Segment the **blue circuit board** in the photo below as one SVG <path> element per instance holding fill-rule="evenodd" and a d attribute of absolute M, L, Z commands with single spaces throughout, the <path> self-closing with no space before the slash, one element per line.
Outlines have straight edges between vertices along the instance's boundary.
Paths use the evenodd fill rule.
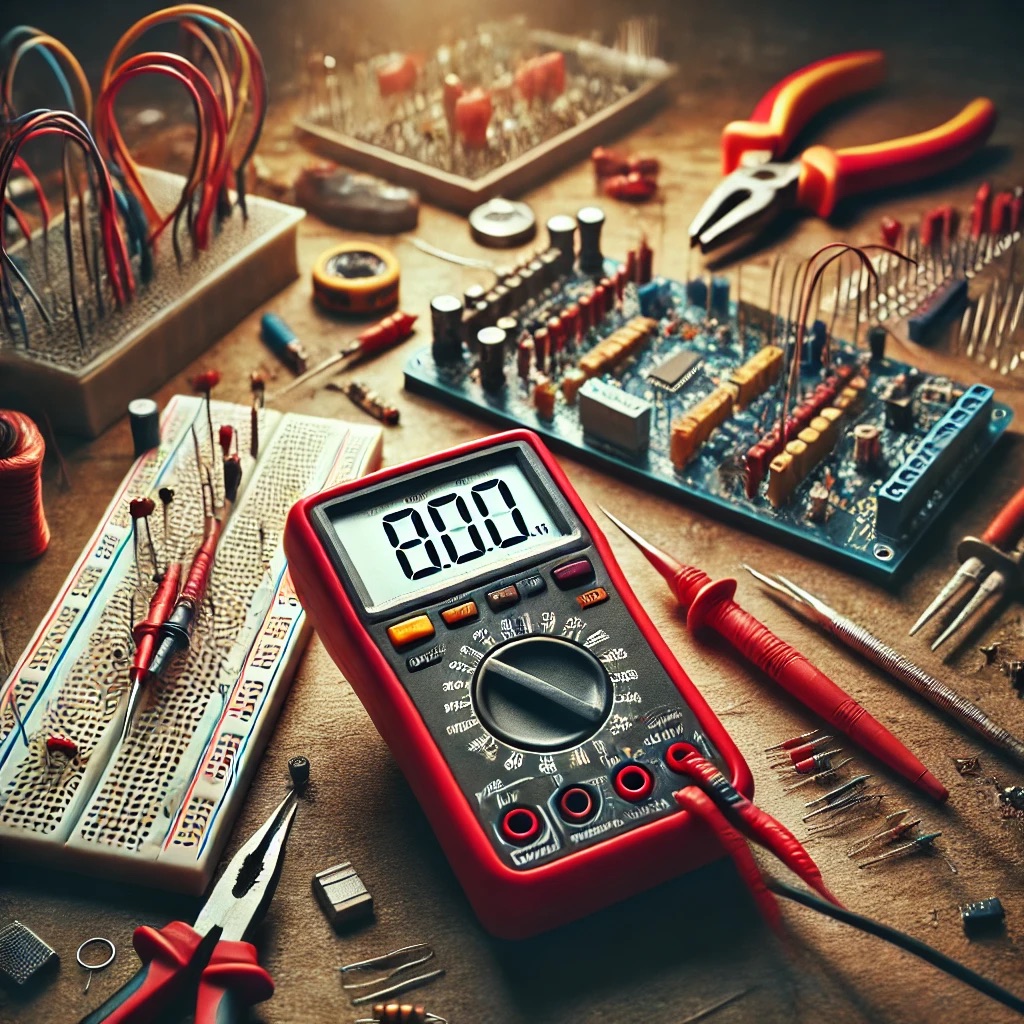
<path fill-rule="evenodd" d="M 405 367 L 405 387 L 505 425 L 525 427 L 540 433 L 551 446 L 680 499 L 700 504 L 750 530 L 883 582 L 896 578 L 945 506 L 969 478 L 1011 422 L 1012 410 L 995 400 L 991 389 L 918 372 L 909 366 L 833 340 L 830 368 L 823 368 L 819 347 L 805 346 L 812 358 L 801 361 L 795 407 L 839 367 L 867 380 L 857 412 L 844 416 L 834 448 L 805 476 L 787 500 L 775 508 L 763 484 L 748 498 L 746 454 L 779 420 L 787 369 L 757 398 L 725 419 L 683 467 L 675 468 L 670 456 L 671 425 L 706 398 L 771 340 L 792 358 L 792 332 L 777 322 L 769 337 L 769 318 L 764 312 L 738 306 L 728 298 L 726 281 L 688 289 L 678 282 L 657 278 L 647 286 L 626 285 L 621 303 L 581 340 L 576 351 L 544 369 L 555 383 L 606 337 L 643 312 L 659 322 L 640 350 L 586 389 L 608 396 L 606 385 L 630 396 L 621 402 L 627 411 L 640 410 L 644 441 L 618 441 L 618 431 L 601 426 L 601 408 L 587 417 L 597 431 L 583 427 L 580 396 L 569 402 L 559 389 L 551 419 L 539 414 L 534 402 L 537 367 L 525 379 L 518 374 L 515 337 L 506 344 L 504 386 L 487 391 L 482 386 L 477 358 L 467 349 L 462 360 L 438 366 L 429 347 L 414 354 Z M 511 312 L 519 331 L 535 331 L 594 288 L 594 276 L 573 274 Z M 862 423 L 878 427 L 881 455 L 869 466 L 856 464 L 853 429 Z M 606 260 L 605 271 L 612 276 L 619 264 Z M 822 512 L 822 484 L 828 491 Z M 810 490 L 817 483 L 817 503 Z"/>

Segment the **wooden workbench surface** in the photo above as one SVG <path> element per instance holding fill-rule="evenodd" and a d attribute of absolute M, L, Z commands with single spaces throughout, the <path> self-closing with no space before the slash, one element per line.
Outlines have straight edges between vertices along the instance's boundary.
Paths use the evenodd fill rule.
<path fill-rule="evenodd" d="M 316 799 L 300 808 L 275 901 L 257 940 L 278 991 L 257 1013 L 268 1024 L 346 1021 L 358 1016 L 341 991 L 337 965 L 414 942 L 431 942 L 448 974 L 415 997 L 455 1024 L 626 1021 L 675 1024 L 732 993 L 751 990 L 712 1018 L 717 1022 L 1001 1022 L 1016 1018 L 986 998 L 880 942 L 794 906 L 786 906 L 784 936 L 776 938 L 759 919 L 730 865 L 718 864 L 553 933 L 521 944 L 493 940 L 480 929 L 415 800 L 349 686 L 314 638 L 241 817 L 229 855 L 282 796 L 288 757 L 302 752 L 312 760 Z M 940 123 L 975 95 L 991 95 L 1002 117 L 987 153 L 928 188 L 905 189 L 848 206 L 838 227 L 807 220 L 775 234 L 749 258 L 762 270 L 743 276 L 753 298 L 773 250 L 802 255 L 835 238 L 874 239 L 882 212 L 912 221 L 921 208 L 948 200 L 965 206 L 983 177 L 1003 186 L 1024 181 L 1024 84 L 1018 72 L 1019 16 L 1005 3 L 972 4 L 967 25 L 948 12 L 892 11 L 880 3 L 837 10 L 828 26 L 811 4 L 791 4 L 797 15 L 780 20 L 750 0 L 689 10 L 667 4 L 666 40 L 682 66 L 677 96 L 625 141 L 629 147 L 661 157 L 664 204 L 639 210 L 606 202 L 605 253 L 619 255 L 646 229 L 660 274 L 683 275 L 688 222 L 718 177 L 718 135 L 724 122 L 748 115 L 757 97 L 784 73 L 829 53 L 879 44 L 891 53 L 890 83 L 870 100 L 854 103 L 815 129 L 814 138 L 837 144 L 875 141 Z M 858 752 L 858 763 L 881 779 L 892 811 L 906 806 L 942 835 L 942 852 L 862 872 L 846 855 L 848 839 L 819 840 L 811 846 L 833 888 L 850 907 L 898 926 L 1024 995 L 1024 891 L 1020 871 L 1024 823 L 1001 821 L 990 777 L 1017 783 L 1021 774 L 930 709 L 789 616 L 745 576 L 738 587 L 741 602 L 802 650 L 906 741 L 952 791 L 948 806 L 937 808 Z M 585 501 L 624 511 L 638 530 L 718 577 L 738 574 L 740 560 L 806 582 L 842 610 L 963 690 L 1014 731 L 1024 731 L 1024 709 L 998 668 L 1000 659 L 1022 655 L 1020 608 L 1011 605 L 942 661 L 906 629 L 951 570 L 956 540 L 981 528 L 1024 477 L 1024 444 L 1016 434 L 1006 440 L 928 538 L 928 556 L 900 589 L 885 591 L 566 458 L 560 460 Z M 27 867 L 0 864 L 0 924 L 15 917 L 41 934 L 62 956 L 59 976 L 28 1000 L 0 992 L 0 1020 L 14 1024 L 74 1021 L 117 989 L 138 966 L 129 944 L 134 927 L 194 916 L 195 901 Z M 812 727 L 809 715 L 738 663 L 722 645 L 690 637 L 661 580 L 626 542 L 610 536 L 625 573 L 672 649 L 727 727 L 754 770 L 759 804 L 796 827 L 806 796 L 789 794 L 766 768 L 762 748 Z M 48 554 L 31 566 L 0 570 L 0 632 L 11 663 L 28 640 L 132 460 L 128 424 L 123 420 L 93 443 L 61 439 L 71 481 L 65 489 L 48 463 L 45 498 L 53 539 Z M 358 375 L 401 407 L 402 425 L 385 433 L 385 461 L 394 464 L 490 432 L 486 424 L 400 391 L 408 345 L 367 365 Z M 315 359 L 335 350 L 359 328 L 328 319 L 310 305 L 308 272 L 317 254 L 343 234 L 309 217 L 299 230 L 300 279 L 268 305 L 294 327 Z M 342 938 L 333 934 L 309 893 L 312 874 L 345 859 L 352 861 L 375 898 L 376 922 Z M 246 402 L 249 372 L 259 364 L 276 373 L 259 341 L 257 311 L 155 396 L 163 404 L 200 367 L 217 366 L 225 376 L 218 397 Z M 405 238 L 384 239 L 403 263 L 402 308 L 424 315 L 431 297 L 488 277 L 423 255 Z M 589 166 L 581 162 L 527 196 L 541 224 L 555 212 L 572 212 L 595 199 Z M 1008 908 L 1006 936 L 968 943 L 960 927 L 958 904 L 996 894 Z M 419 235 L 436 245 L 476 254 L 462 219 L 429 207 L 422 212 Z M 110 937 L 120 950 L 115 965 L 95 977 L 89 998 L 73 952 L 95 934 Z M 318 415 L 359 418 L 347 399 L 324 389 L 292 396 L 290 407 Z M 304 159 L 272 124 L 264 145 L 272 161 Z M 982 775 L 960 778 L 951 758 L 980 753 Z M 1003 653 L 988 666 L 977 645 L 1000 639 Z M 1024 389 L 1000 395 L 1024 417 Z M 429 337 L 429 317 L 423 316 L 415 345 Z M 784 870 L 763 857 L 765 869 L 781 876 Z"/>

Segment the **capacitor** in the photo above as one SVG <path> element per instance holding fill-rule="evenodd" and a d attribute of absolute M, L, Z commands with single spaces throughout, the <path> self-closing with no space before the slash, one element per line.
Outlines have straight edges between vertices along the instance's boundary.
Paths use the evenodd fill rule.
<path fill-rule="evenodd" d="M 885 356 L 887 334 L 885 328 L 880 325 L 870 327 L 867 333 L 867 338 L 870 350 L 872 361 L 881 361 Z"/>
<path fill-rule="evenodd" d="M 495 326 L 506 332 L 506 344 L 507 348 L 511 353 L 515 340 L 519 333 L 519 324 L 515 317 L 511 316 L 503 316 L 498 319 Z"/>
<path fill-rule="evenodd" d="M 687 282 L 685 291 L 688 303 L 695 306 L 706 308 L 708 301 L 708 288 L 706 283 L 703 278 L 697 277 Z"/>
<path fill-rule="evenodd" d="M 135 458 L 159 446 L 160 442 L 159 407 L 154 400 L 147 398 L 139 398 L 129 402 L 128 409 Z"/>
<path fill-rule="evenodd" d="M 476 88 L 456 98 L 454 105 L 454 118 L 456 133 L 466 149 L 481 149 L 487 146 L 488 129 L 493 113 L 493 106 L 490 92 L 481 88 Z M 481 244 L 496 244 L 493 242 L 481 242 Z M 502 244 L 520 244 L 518 243 L 498 243 Z"/>
<path fill-rule="evenodd" d="M 581 336 L 585 335 L 587 331 L 595 325 L 594 320 L 595 303 L 592 295 L 581 295 L 578 300 L 578 306 L 580 314 L 580 324 L 579 328 Z"/>
<path fill-rule="evenodd" d="M 535 332 L 533 337 L 536 356 L 536 365 L 538 370 L 542 373 L 546 373 L 550 351 L 550 335 L 547 328 L 541 328 Z"/>
<path fill-rule="evenodd" d="M 601 279 L 597 287 L 596 291 L 600 293 L 603 299 L 603 314 L 608 314 L 614 309 L 615 301 L 615 289 L 612 280 L 606 277 Z"/>
<path fill-rule="evenodd" d="M 311 767 L 309 759 L 302 755 L 297 755 L 289 759 L 288 764 L 289 775 L 294 789 L 301 790 L 309 784 Z"/>
<path fill-rule="evenodd" d="M 478 354 L 481 385 L 486 392 L 493 393 L 499 392 L 504 386 L 504 357 L 507 332 L 496 326 L 482 328 L 477 334 Z"/>
<path fill-rule="evenodd" d="M 486 289 L 479 284 L 473 284 L 465 289 L 463 297 L 465 306 L 468 310 L 474 308 L 476 304 L 483 299 L 486 293 Z"/>
<path fill-rule="evenodd" d="M 565 339 L 566 347 L 570 350 L 575 350 L 577 341 L 580 335 L 580 310 L 578 305 L 572 303 L 562 314 L 560 318 L 565 328 Z"/>
<path fill-rule="evenodd" d="M 507 286 L 503 284 L 497 284 L 489 294 L 489 299 L 495 307 L 498 318 L 508 314 L 512 310 L 511 299 L 511 294 Z"/>
<path fill-rule="evenodd" d="M 580 234 L 580 243 L 579 266 L 581 272 L 587 274 L 599 274 L 603 272 L 604 259 L 601 249 L 601 234 L 605 219 L 604 211 L 595 206 L 586 206 L 578 211 L 577 218 Z"/>
<path fill-rule="evenodd" d="M 562 351 L 565 345 L 567 330 L 567 326 L 560 317 L 553 317 L 547 322 L 547 327 L 550 337 L 550 344 L 549 357 L 553 358 Z"/>
<path fill-rule="evenodd" d="M 575 219 L 568 215 L 560 214 L 550 218 L 547 223 L 547 228 L 549 239 L 549 247 L 558 250 L 561 255 L 559 263 L 560 273 L 567 274 L 571 271 L 575 258 L 575 235 L 577 224 Z"/>
<path fill-rule="evenodd" d="M 539 263 L 537 263 L 538 270 L 534 270 L 534 260 L 526 265 L 519 268 L 516 275 L 521 283 L 520 293 L 517 302 L 516 308 L 525 304 L 537 296 L 539 289 Z"/>
<path fill-rule="evenodd" d="M 542 269 L 541 274 L 542 288 L 547 288 L 554 284 L 562 275 L 561 265 L 563 258 L 562 252 L 556 248 L 550 248 L 541 255 L 540 260 Z"/>
<path fill-rule="evenodd" d="M 622 269 L 626 281 L 636 282 L 638 275 L 638 259 L 636 250 L 631 249 L 627 253 Z"/>
<path fill-rule="evenodd" d="M 462 339 L 462 328 L 463 302 L 455 295 L 438 295 L 431 301 L 432 351 L 434 362 L 439 365 L 448 365 L 458 362 L 463 356 Z"/>
<path fill-rule="evenodd" d="M 807 516 L 812 522 L 821 523 L 826 520 L 828 513 L 829 488 L 821 481 L 813 481 L 808 497 L 808 503 Z"/>
<path fill-rule="evenodd" d="M 517 348 L 517 368 L 518 376 L 524 381 L 529 378 L 535 350 L 535 344 L 533 339 L 527 336 L 520 341 Z"/>
<path fill-rule="evenodd" d="M 518 310 L 525 302 L 527 298 L 526 290 L 522 280 L 518 273 L 512 273 L 502 283 L 508 289 L 509 297 L 508 309 L 511 311 Z"/>
<path fill-rule="evenodd" d="M 730 283 L 728 278 L 721 276 L 714 276 L 711 281 L 710 308 L 711 315 L 722 321 L 728 320 L 730 315 Z"/>
<path fill-rule="evenodd" d="M 545 377 L 537 382 L 533 391 L 533 403 L 539 418 L 551 421 L 554 417 L 555 406 L 557 390 L 552 380 Z"/>
<path fill-rule="evenodd" d="M 881 433 L 878 427 L 872 424 L 861 423 L 855 426 L 853 430 L 854 444 L 854 462 L 860 468 L 867 468 L 877 463 L 881 457 Z"/>
<path fill-rule="evenodd" d="M 525 269 L 529 275 L 527 279 L 529 297 L 536 300 L 544 290 L 546 286 L 544 265 L 539 258 L 534 258 L 527 265 Z"/>
<path fill-rule="evenodd" d="M 653 250 L 649 245 L 645 237 L 642 237 L 637 250 L 637 261 L 635 281 L 639 285 L 644 285 L 651 281 L 653 274 Z"/>

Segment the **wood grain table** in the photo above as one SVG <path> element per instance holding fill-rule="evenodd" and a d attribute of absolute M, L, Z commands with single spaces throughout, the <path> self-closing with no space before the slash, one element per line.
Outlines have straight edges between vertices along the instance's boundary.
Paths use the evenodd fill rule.
<path fill-rule="evenodd" d="M 254 1014 L 269 1024 L 347 1021 L 358 1016 L 341 991 L 337 965 L 413 942 L 430 941 L 448 975 L 415 996 L 455 1024 L 623 1021 L 674 1024 L 733 993 L 746 994 L 713 1016 L 714 1021 L 920 1024 L 1011 1020 L 1010 1012 L 895 949 L 797 907 L 786 906 L 782 939 L 763 926 L 730 865 L 724 861 L 549 934 L 517 944 L 491 939 L 480 929 L 407 785 L 346 682 L 315 638 L 309 647 L 227 853 L 231 854 L 281 796 L 289 757 L 302 752 L 312 760 L 315 800 L 301 807 L 276 898 L 257 940 L 278 992 Z M 663 204 L 639 209 L 607 202 L 604 252 L 620 256 L 645 230 L 656 250 L 656 272 L 679 277 L 685 271 L 688 222 L 718 177 L 717 138 L 723 122 L 748 115 L 759 95 L 782 74 L 828 53 L 880 44 L 891 54 L 890 82 L 884 89 L 814 126 L 813 138 L 836 144 L 874 141 L 938 124 L 975 95 L 991 95 L 1002 113 L 991 146 L 962 169 L 924 187 L 899 189 L 849 205 L 832 226 L 806 219 L 775 232 L 748 255 L 743 288 L 754 299 L 774 251 L 802 257 L 833 238 L 872 239 L 882 212 L 912 221 L 921 208 L 943 201 L 967 204 L 982 178 L 1004 185 L 1024 181 L 1024 82 L 1019 73 L 1020 13 L 1012 3 L 866 5 L 661 3 L 666 46 L 682 67 L 676 95 L 660 113 L 636 127 L 625 144 L 661 157 Z M 842 839 L 811 843 L 827 879 L 848 905 L 907 931 L 1024 995 L 1024 885 L 1021 873 L 1024 824 L 1000 820 L 991 778 L 1014 783 L 1022 775 L 931 709 L 789 616 L 744 575 L 740 601 L 801 649 L 907 742 L 952 791 L 948 806 L 934 807 L 863 754 L 857 761 L 880 780 L 893 810 L 905 807 L 942 835 L 942 853 L 859 871 Z M 1024 446 L 1015 430 L 929 535 L 926 555 L 908 580 L 887 591 L 567 458 L 560 460 L 586 503 L 621 511 L 641 532 L 719 577 L 738 575 L 740 560 L 808 584 L 842 610 L 952 683 L 1015 731 L 1024 731 L 1024 708 L 999 670 L 999 659 L 1022 653 L 1020 605 L 1011 605 L 942 661 L 906 629 L 952 568 L 956 540 L 979 529 L 1024 478 Z M 192 917 L 198 905 L 180 897 L 0 862 L 0 923 L 15 917 L 36 930 L 62 955 L 59 976 L 30 999 L 0 993 L 0 1022 L 72 1022 L 122 984 L 137 968 L 129 943 L 135 926 Z M 627 542 L 610 536 L 625 572 L 670 646 L 726 725 L 754 769 L 759 804 L 789 823 L 798 825 L 805 797 L 788 793 L 764 765 L 763 748 L 812 726 L 809 715 L 739 663 L 721 643 L 690 637 L 662 582 Z M 61 438 L 71 483 L 64 489 L 48 462 L 44 497 L 54 539 L 46 555 L 30 567 L 0 569 L 0 630 L 12 663 L 48 606 L 133 457 L 128 425 L 123 420 L 92 443 Z M 423 326 L 415 340 L 361 368 L 358 375 L 401 407 L 402 425 L 385 433 L 385 460 L 390 465 L 491 432 L 487 424 L 402 391 L 402 361 L 430 332 Z M 308 217 L 298 238 L 302 278 L 268 304 L 296 329 L 314 360 L 335 350 L 360 328 L 321 315 L 310 303 L 309 269 L 319 252 L 345 235 Z M 246 402 L 249 371 L 260 365 L 279 374 L 257 339 L 260 310 L 154 395 L 163 404 L 199 369 L 217 365 L 225 376 L 218 397 Z M 333 934 L 309 893 L 312 874 L 345 859 L 352 861 L 376 899 L 375 922 L 343 937 Z M 402 261 L 402 307 L 425 316 L 430 297 L 488 277 L 430 258 L 399 237 L 382 240 Z M 581 162 L 527 196 L 540 221 L 595 201 L 590 168 Z M 996 894 L 1008 908 L 1005 936 L 968 942 L 960 926 L 958 904 Z M 481 256 L 460 217 L 425 207 L 418 234 L 435 245 Z M 114 966 L 94 978 L 89 998 L 73 952 L 92 935 L 107 935 L 120 949 Z M 360 418 L 344 397 L 321 388 L 292 395 L 286 407 L 329 417 Z M 271 166 L 304 161 L 290 140 L 283 105 L 268 128 L 262 151 Z M 627 7 L 605 3 L 593 12 L 575 6 L 548 12 L 555 28 L 609 23 Z M 285 5 L 256 4 L 253 16 L 267 41 Z M 981 754 L 981 775 L 959 777 L 952 757 Z M 1022 381 L 1000 394 L 1024 417 Z M 1001 658 L 986 665 L 978 645 L 1000 640 Z M 366 18 L 394 11 L 387 3 Z M 412 24 L 428 20 L 417 7 Z"/>

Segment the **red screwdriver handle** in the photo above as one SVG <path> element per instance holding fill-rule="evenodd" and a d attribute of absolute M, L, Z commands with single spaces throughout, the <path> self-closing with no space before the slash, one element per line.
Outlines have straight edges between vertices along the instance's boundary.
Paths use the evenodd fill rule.
<path fill-rule="evenodd" d="M 259 965 L 255 948 L 251 943 L 236 941 L 222 941 L 217 946 L 201 978 L 196 1007 L 195 1024 L 235 1024 L 245 1020 L 248 1007 L 270 998 L 274 991 L 274 983 L 268 972 Z"/>
<path fill-rule="evenodd" d="M 183 922 L 174 921 L 159 930 L 144 926 L 136 929 L 132 942 L 143 964 L 138 972 L 100 1007 L 82 1019 L 81 1024 L 148 1024 L 157 1018 L 169 1001 L 175 998 L 188 977 L 187 969 L 201 941 L 200 934 Z"/>
<path fill-rule="evenodd" d="M 725 579 L 710 584 L 697 596 L 687 614 L 687 624 L 693 631 L 704 625 L 715 630 L 743 656 L 799 701 L 902 776 L 938 800 L 945 800 L 949 793 L 934 775 L 894 736 L 858 703 L 793 647 L 775 635 L 762 623 L 731 600 L 736 588 L 735 580 Z"/>
<path fill-rule="evenodd" d="M 825 146 L 813 146 L 802 152 L 797 204 L 825 219 L 830 216 L 838 202 L 848 196 L 917 181 L 944 171 L 964 161 L 980 148 L 992 133 L 998 116 L 990 99 L 978 98 L 969 103 L 959 114 L 943 124 L 915 135 L 879 143 L 835 151 Z"/>
<path fill-rule="evenodd" d="M 764 153 L 766 160 L 778 160 L 785 156 L 798 134 L 817 113 L 839 100 L 876 87 L 883 81 L 885 73 L 885 59 L 881 51 L 871 50 L 837 55 L 812 63 L 784 78 L 763 96 L 748 121 L 731 122 L 724 128 L 721 140 L 723 174 L 729 174 L 739 166 L 744 155 L 751 152 Z"/>
<path fill-rule="evenodd" d="M 1011 550 L 1024 532 L 1024 486 L 1010 498 L 1010 499 L 993 519 L 981 537 L 983 541 L 1005 551 Z"/>

